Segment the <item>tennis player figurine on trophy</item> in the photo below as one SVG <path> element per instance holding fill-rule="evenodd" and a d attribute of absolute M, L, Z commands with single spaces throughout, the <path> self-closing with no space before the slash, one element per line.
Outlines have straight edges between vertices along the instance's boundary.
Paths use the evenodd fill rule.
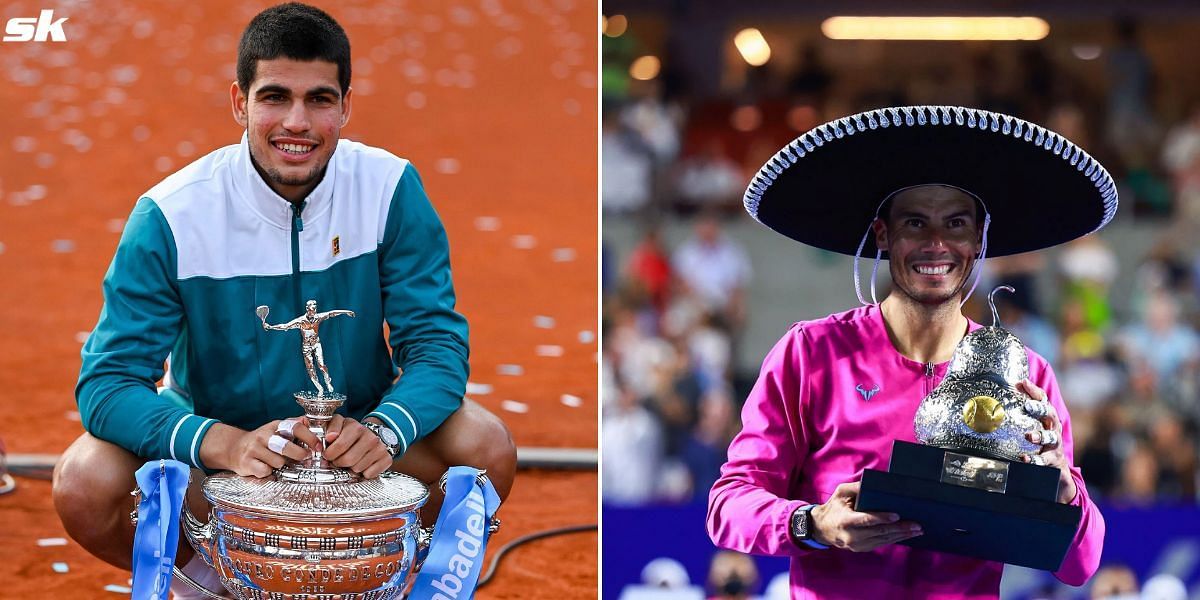
<path fill-rule="evenodd" d="M 318 333 L 320 324 L 330 318 L 342 315 L 355 316 L 355 312 L 348 310 L 334 310 L 321 313 L 317 313 L 317 302 L 309 299 L 306 303 L 306 313 L 286 323 L 272 326 L 265 321 L 270 309 L 266 306 L 259 306 L 256 310 L 265 330 L 284 331 L 294 329 L 300 329 L 302 336 L 301 348 L 309 378 L 317 389 L 317 395 L 323 395 L 325 391 L 318 380 L 314 367 L 314 362 L 323 374 L 326 388 L 329 393 L 334 393 L 332 382 L 323 357 L 323 352 Z"/>

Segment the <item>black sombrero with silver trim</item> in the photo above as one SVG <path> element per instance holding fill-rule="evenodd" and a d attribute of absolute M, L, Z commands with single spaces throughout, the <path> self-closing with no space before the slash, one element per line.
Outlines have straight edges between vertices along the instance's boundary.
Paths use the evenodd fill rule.
<path fill-rule="evenodd" d="M 1095 159 L 1061 135 L 1015 117 L 982 110 L 949 106 L 911 106 L 877 109 L 842 118 L 814 128 L 777 152 L 754 176 L 743 198 L 747 211 L 759 222 L 802 243 L 848 255 L 877 253 L 873 235 L 861 246 L 863 228 L 873 221 L 882 202 L 898 190 L 918 185 L 941 184 L 961 188 L 980 199 L 991 219 L 987 255 L 1000 256 L 1052 247 L 1100 229 L 1112 219 L 1119 203 L 1113 178 Z"/>

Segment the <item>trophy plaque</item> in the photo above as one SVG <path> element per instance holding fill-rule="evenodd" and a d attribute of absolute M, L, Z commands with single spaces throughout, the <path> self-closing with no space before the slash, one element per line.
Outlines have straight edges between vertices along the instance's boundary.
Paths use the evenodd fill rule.
<path fill-rule="evenodd" d="M 956 348 L 944 380 L 919 404 L 914 424 L 918 444 L 895 440 L 888 471 L 864 469 L 856 510 L 867 512 L 892 512 L 922 525 L 923 535 L 899 542 L 907 546 L 962 555 L 1052 571 L 1058 569 L 1077 530 L 1081 508 L 1058 503 L 1059 469 L 1023 461 L 1024 455 L 1036 456 L 1042 447 L 1027 440 L 1024 433 L 1043 429 L 1041 421 L 1024 410 L 1029 398 L 1014 387 L 1028 376 L 1028 358 L 1021 340 L 1000 326 L 993 298 L 996 291 L 1007 286 L 995 289 L 989 296 L 994 325 L 968 333 Z"/>
<path fill-rule="evenodd" d="M 300 464 L 287 464 L 268 478 L 243 477 L 226 471 L 206 478 L 202 490 L 213 508 L 205 524 L 185 506 L 182 531 L 197 553 L 217 571 L 224 586 L 240 600 L 295 600 L 321 598 L 344 600 L 391 600 L 406 596 L 429 549 L 432 532 L 421 527 L 419 511 L 429 497 L 428 487 L 413 477 L 389 471 L 370 481 L 346 469 L 335 467 L 321 455 L 322 448 L 312 448 L 312 456 Z M 346 396 L 334 392 L 323 359 L 317 330 L 321 321 L 336 315 L 354 315 L 349 311 L 316 312 L 316 302 L 308 301 L 306 314 L 281 325 L 268 325 L 266 306 L 256 311 L 266 330 L 300 329 L 307 372 L 317 390 L 297 392 L 294 397 L 303 408 L 311 430 L 324 443 L 326 427 Z M 324 376 L 324 389 L 317 377 L 318 369 Z"/>

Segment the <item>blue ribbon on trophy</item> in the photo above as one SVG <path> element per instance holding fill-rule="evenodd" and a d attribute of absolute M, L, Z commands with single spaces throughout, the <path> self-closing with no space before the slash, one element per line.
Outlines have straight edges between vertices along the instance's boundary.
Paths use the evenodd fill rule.
<path fill-rule="evenodd" d="M 175 460 L 148 461 L 135 474 L 140 494 L 132 564 L 132 597 L 140 599 L 167 600 L 169 592 L 180 532 L 180 514 L 188 485 L 189 469 L 187 465 Z"/>
<path fill-rule="evenodd" d="M 490 481 L 478 469 L 456 465 L 448 470 L 445 482 L 445 498 L 441 508 L 429 549 L 429 553 L 421 567 L 408 600 L 472 600 L 482 568 L 492 518 L 500 504 L 498 495 Z"/>

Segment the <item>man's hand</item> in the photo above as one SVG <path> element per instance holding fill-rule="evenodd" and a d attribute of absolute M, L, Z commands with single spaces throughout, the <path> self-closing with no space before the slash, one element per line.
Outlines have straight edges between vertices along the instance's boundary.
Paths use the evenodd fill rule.
<path fill-rule="evenodd" d="M 859 512 L 853 509 L 860 487 L 860 482 L 840 484 L 826 503 L 813 508 L 810 514 L 812 518 L 813 536 L 818 543 L 857 552 L 866 552 L 881 546 L 905 540 L 923 534 L 920 524 L 910 521 L 900 521 L 899 516 L 893 513 L 873 513 Z"/>
<path fill-rule="evenodd" d="M 283 467 L 289 459 L 297 462 L 310 457 L 310 451 L 293 441 L 287 441 L 278 453 L 267 445 L 271 437 L 277 435 L 281 421 L 275 420 L 249 432 L 241 432 L 240 436 L 236 437 L 228 448 L 224 467 L 240 475 L 264 478 L 270 475 L 274 469 Z M 295 440 L 316 443 L 318 438 L 307 429 L 307 421 L 303 417 L 289 420 L 296 422 L 292 431 Z"/>
<path fill-rule="evenodd" d="M 1047 400 L 1047 394 L 1028 379 L 1017 383 L 1017 389 L 1034 400 L 1026 402 L 1025 411 L 1040 420 L 1044 429 L 1026 432 L 1026 439 L 1035 444 L 1041 444 L 1042 448 L 1035 458 L 1029 455 L 1022 456 L 1025 462 L 1040 462 L 1045 465 L 1058 468 L 1060 472 L 1058 503 L 1068 504 L 1076 497 L 1078 490 L 1070 470 L 1070 466 L 1061 447 L 1062 435 L 1062 427 L 1054 408 Z"/>
<path fill-rule="evenodd" d="M 369 479 L 375 478 L 391 467 L 393 459 L 382 440 L 372 432 L 357 421 L 335 414 L 326 431 L 327 446 L 324 453 L 324 457 L 340 467 L 347 468 Z"/>

